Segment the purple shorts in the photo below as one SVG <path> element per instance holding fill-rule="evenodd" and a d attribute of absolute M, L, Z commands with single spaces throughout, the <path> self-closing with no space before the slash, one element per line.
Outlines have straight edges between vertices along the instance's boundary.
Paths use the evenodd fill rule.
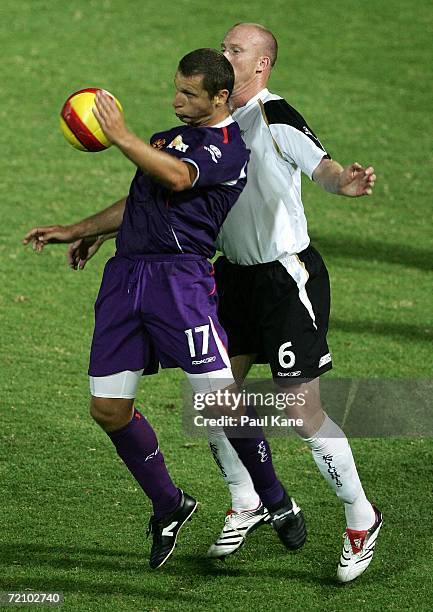
<path fill-rule="evenodd" d="M 116 256 L 107 261 L 95 307 L 95 326 L 90 355 L 89 376 L 106 376 L 126 370 L 144 370 L 144 374 L 155 374 L 160 364 L 163 368 L 179 367 L 188 373 L 197 374 L 219 370 L 228 367 L 227 337 L 217 318 L 217 297 L 212 264 L 201 256 L 168 254 L 131 257 Z"/>

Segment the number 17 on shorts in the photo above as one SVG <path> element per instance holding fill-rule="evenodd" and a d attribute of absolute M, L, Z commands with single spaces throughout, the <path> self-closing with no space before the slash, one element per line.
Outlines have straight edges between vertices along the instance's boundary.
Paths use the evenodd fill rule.
<path fill-rule="evenodd" d="M 187 342 L 190 362 L 190 369 L 185 368 L 186 372 L 196 373 L 212 371 L 224 369 L 230 366 L 229 358 L 226 347 L 227 341 L 225 333 L 218 321 L 214 322 L 211 316 L 208 316 L 208 323 L 198 325 L 184 330 Z"/>

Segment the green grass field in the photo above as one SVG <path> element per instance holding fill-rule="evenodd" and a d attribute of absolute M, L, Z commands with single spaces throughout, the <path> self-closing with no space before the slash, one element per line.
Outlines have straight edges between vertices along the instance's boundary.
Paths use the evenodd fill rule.
<path fill-rule="evenodd" d="M 353 449 L 366 491 L 384 512 L 385 524 L 371 568 L 358 582 L 341 588 L 333 581 L 344 528 L 344 511 L 323 482 L 304 446 L 295 438 L 273 440 L 274 461 L 282 479 L 304 509 L 309 527 L 309 542 L 299 554 L 287 554 L 268 527 L 254 533 L 243 550 L 222 565 L 205 560 L 206 549 L 220 529 L 229 499 L 203 439 L 188 439 L 181 429 L 181 372 L 171 370 L 143 381 L 137 403 L 155 427 L 174 479 L 201 501 L 200 511 L 184 531 L 172 560 L 159 572 L 150 572 L 147 563 L 150 542 L 144 538 L 151 507 L 88 414 L 87 360 L 93 320 L 93 305 L 104 263 L 113 248 L 108 243 L 83 272 L 72 272 L 66 266 L 63 246 L 47 248 L 39 257 L 21 245 L 23 234 L 36 224 L 69 223 L 114 202 L 126 193 L 133 173 L 132 165 L 115 150 L 93 155 L 77 152 L 67 145 L 58 129 L 58 112 L 69 93 L 86 86 L 106 87 L 121 99 L 129 125 L 144 138 L 175 123 L 171 109 L 172 81 L 178 58 L 195 47 L 218 46 L 226 29 L 236 21 L 258 21 L 272 28 L 282 49 L 270 86 L 299 109 L 335 158 L 345 165 L 354 161 L 375 165 L 378 178 L 374 198 L 353 201 L 336 198 L 305 181 L 304 196 L 313 243 L 320 249 L 331 274 L 333 300 L 330 339 L 335 368 L 327 377 L 431 379 L 432 347 L 431 113 L 432 11 L 428 0 L 411 3 L 394 0 L 283 2 L 279 0 L 213 3 L 191 0 L 162 3 L 133 0 L 75 0 L 69 4 L 53 0 L 2 0 L 0 7 L 2 121 L 1 215 L 0 244 L 1 389 L 0 468 L 1 473 L 0 590 L 63 591 L 65 598 L 64 610 L 219 610 L 432 610 L 432 484 L 433 442 L 431 438 L 353 439 Z M 267 367 L 256 367 L 255 375 L 267 376 Z"/>

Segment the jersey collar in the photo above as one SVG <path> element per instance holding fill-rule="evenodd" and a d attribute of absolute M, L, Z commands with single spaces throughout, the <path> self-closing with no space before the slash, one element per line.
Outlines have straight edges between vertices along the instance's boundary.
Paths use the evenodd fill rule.
<path fill-rule="evenodd" d="M 222 121 L 214 125 L 211 125 L 205 127 L 220 128 L 225 127 L 233 123 L 234 121 L 233 117 L 230 115 L 227 117 Z"/>
<path fill-rule="evenodd" d="M 248 102 L 243 106 L 236 109 L 236 111 L 240 111 L 249 107 L 254 104 L 260 99 L 262 99 L 269 95 L 269 90 L 266 88 L 264 88 L 254 96 L 248 100 Z"/>

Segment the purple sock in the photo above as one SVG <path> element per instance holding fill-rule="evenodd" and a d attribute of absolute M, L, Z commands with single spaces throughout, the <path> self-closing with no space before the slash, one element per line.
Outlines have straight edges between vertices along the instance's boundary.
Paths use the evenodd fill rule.
<path fill-rule="evenodd" d="M 285 496 L 285 491 L 281 483 L 277 477 L 273 465 L 271 451 L 268 443 L 261 428 L 257 426 L 250 426 L 250 430 L 249 435 L 247 429 L 248 425 L 239 428 L 233 427 L 225 429 L 226 434 L 249 473 L 252 479 L 255 488 L 263 504 L 269 509 L 276 509 Z M 253 418 L 257 418 L 256 413 L 249 407 L 246 414 Z"/>
<path fill-rule="evenodd" d="M 119 455 L 133 476 L 146 494 L 152 501 L 155 518 L 160 518 L 165 515 L 171 513 L 180 502 L 180 491 L 173 483 L 166 468 L 163 455 L 160 450 L 155 432 L 143 415 L 135 409 L 132 420 L 121 429 L 111 432 L 107 432 Z"/>

